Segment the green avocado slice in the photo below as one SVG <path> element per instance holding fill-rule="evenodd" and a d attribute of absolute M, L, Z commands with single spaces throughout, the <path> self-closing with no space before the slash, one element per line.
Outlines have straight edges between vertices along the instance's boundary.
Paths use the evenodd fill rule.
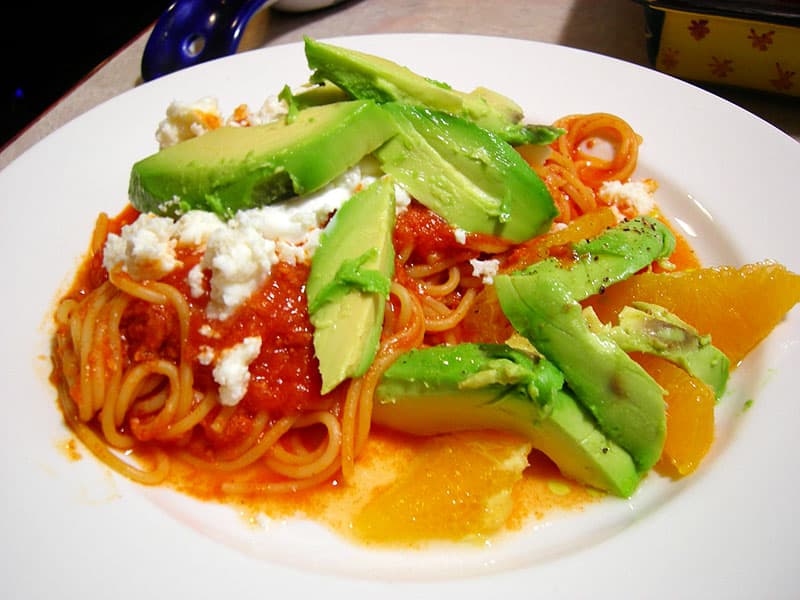
<path fill-rule="evenodd" d="M 511 144 L 542 143 L 542 139 L 551 139 L 560 132 L 553 129 L 543 138 L 541 130 L 535 131 L 522 124 L 523 110 L 510 98 L 482 86 L 469 93 L 458 91 L 447 84 L 424 77 L 396 63 L 381 57 L 321 42 L 305 36 L 305 51 L 309 68 L 313 69 L 312 81 L 331 81 L 355 98 L 372 100 L 380 103 L 397 102 L 444 112 L 470 121 L 494 133 Z"/>
<path fill-rule="evenodd" d="M 521 275 L 513 276 L 503 275 L 495 279 L 500 305 L 513 326 L 533 343 L 535 347 L 562 370 L 568 385 L 578 399 L 593 415 L 602 431 L 631 455 L 640 472 L 648 471 L 659 459 L 666 435 L 666 416 L 662 388 L 617 345 L 591 332 L 582 315 L 582 308 L 562 283 L 556 280 Z"/>
<path fill-rule="evenodd" d="M 379 107 L 370 101 L 349 101 L 310 107 L 299 112 L 292 121 L 282 120 L 255 127 L 222 127 L 164 149 L 135 163 L 132 168 L 129 186 L 130 202 L 140 211 L 172 216 L 177 216 L 191 209 L 212 211 L 224 218 L 230 218 L 236 211 L 265 205 L 295 195 L 302 195 L 319 189 L 350 168 L 396 133 L 396 123 Z"/>
<path fill-rule="evenodd" d="M 530 439 L 533 446 L 553 460 L 564 475 L 587 485 L 624 497 L 630 496 L 638 485 L 640 478 L 630 455 L 603 434 L 588 413 L 563 387 L 564 377 L 547 359 L 531 356 L 501 344 L 461 344 L 454 346 L 439 346 L 413 350 L 401 356 L 384 374 L 376 390 L 376 401 L 373 407 L 373 423 L 420 436 L 466 430 L 493 429 L 515 433 Z"/>
<path fill-rule="evenodd" d="M 470 232 L 490 234 L 515 242 L 522 242 L 548 230 L 558 211 L 544 183 L 513 148 L 489 132 L 465 120 L 428 109 L 395 103 L 388 103 L 381 106 L 395 121 L 398 133 L 374 153 L 385 170 L 417 200 L 438 214 L 453 226 Z"/>
<path fill-rule="evenodd" d="M 619 311 L 619 325 L 613 326 L 602 323 L 590 307 L 584 309 L 584 316 L 591 330 L 598 335 L 605 336 L 614 342 L 627 352 L 636 351 L 661 357 L 684 369 L 688 373 L 702 381 L 713 389 L 716 397 L 720 398 L 725 390 L 729 374 L 730 361 L 726 355 L 712 344 L 711 337 L 707 335 L 702 335 L 693 327 L 662 307 L 644 302 L 635 302 Z"/>
<path fill-rule="evenodd" d="M 624 279 L 656 260 L 668 257 L 674 247 L 674 238 L 665 225 L 652 218 L 640 217 L 611 228 L 596 238 L 574 245 L 574 261 L 565 266 L 555 259 L 546 260 L 519 272 L 496 276 L 495 285 L 501 307 L 512 325 L 563 372 L 568 386 L 576 397 L 595 418 L 601 430 L 630 454 L 641 473 L 649 470 L 660 457 L 666 434 L 666 414 L 662 388 L 613 339 L 593 333 L 584 317 L 579 300 L 603 291 L 606 287 Z"/>
<path fill-rule="evenodd" d="M 372 363 L 379 345 L 386 302 L 394 269 L 394 253 L 392 238 L 395 220 L 395 206 L 394 185 L 390 178 L 384 176 L 346 201 L 334 215 L 321 234 L 319 244 L 313 256 L 306 288 L 310 319 L 314 328 L 313 341 L 322 379 L 322 394 L 328 393 L 347 378 L 362 376 Z"/>
<path fill-rule="evenodd" d="M 668 257 L 674 251 L 675 238 L 665 225 L 656 219 L 644 216 L 623 222 L 608 229 L 599 236 L 575 244 L 572 249 L 573 259 L 566 269 L 557 258 L 550 258 L 532 265 L 517 273 L 544 279 L 556 278 L 568 288 L 573 299 L 580 301 L 599 293 L 615 283 L 626 279 L 656 260 Z"/>

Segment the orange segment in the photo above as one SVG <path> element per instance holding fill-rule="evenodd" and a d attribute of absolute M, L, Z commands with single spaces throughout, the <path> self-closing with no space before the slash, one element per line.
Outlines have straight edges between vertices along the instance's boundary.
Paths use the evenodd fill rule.
<path fill-rule="evenodd" d="M 374 496 L 353 520 L 353 533 L 364 542 L 414 544 L 434 540 L 449 540 L 478 539 L 499 530 L 510 516 L 512 507 L 512 488 L 522 477 L 531 448 L 530 443 L 508 435 L 492 432 L 473 432 L 435 437 L 425 443 L 406 472 L 394 483 Z"/>
<path fill-rule="evenodd" d="M 711 388 L 671 363 L 660 358 L 636 353 L 634 357 L 667 392 L 665 399 L 667 406 L 667 435 L 661 459 L 657 466 L 658 470 L 673 476 L 684 476 L 695 470 L 710 449 L 714 438 L 714 418 L 715 396 Z"/>
<path fill-rule="evenodd" d="M 532 239 L 520 245 L 511 254 L 502 271 L 508 272 L 520 269 L 545 259 L 554 251 L 561 247 L 586 239 L 590 239 L 598 236 L 608 228 L 617 224 L 617 218 L 611 208 L 605 207 L 592 212 L 582 215 L 569 223 L 566 227 Z"/>
<path fill-rule="evenodd" d="M 494 286 L 487 286 L 477 294 L 469 313 L 461 322 L 460 327 L 463 334 L 463 339 L 485 343 L 503 343 L 513 334 L 514 330 L 501 308 Z"/>
<path fill-rule="evenodd" d="M 716 267 L 668 273 L 642 273 L 608 288 L 604 293 L 588 300 L 603 321 L 613 321 L 622 307 L 634 301 L 643 301 L 660 305 L 676 314 L 703 334 L 710 334 L 714 344 L 729 357 L 733 368 L 767 336 L 800 299 L 800 276 L 789 271 L 782 265 L 771 262 L 761 262 L 740 267 Z"/>

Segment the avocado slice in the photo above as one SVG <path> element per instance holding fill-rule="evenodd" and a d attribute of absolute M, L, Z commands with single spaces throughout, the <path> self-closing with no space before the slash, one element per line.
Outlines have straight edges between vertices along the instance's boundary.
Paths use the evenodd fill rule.
<path fill-rule="evenodd" d="M 313 341 L 322 379 L 322 394 L 328 393 L 347 378 L 363 375 L 372 363 L 378 348 L 386 303 L 394 270 L 394 252 L 392 241 L 395 219 L 394 185 L 389 177 L 383 177 L 345 202 L 334 215 L 321 234 L 318 247 L 313 255 L 306 290 L 311 323 L 314 327 Z"/>
<path fill-rule="evenodd" d="M 640 472 L 648 471 L 659 460 L 666 434 L 666 415 L 662 388 L 618 344 L 593 332 L 584 318 L 579 301 L 632 274 L 655 260 L 669 256 L 674 246 L 674 239 L 668 229 L 656 219 L 640 217 L 611 228 L 595 239 L 582 242 L 574 246 L 575 260 L 570 266 L 563 266 L 556 259 L 549 259 L 516 273 L 500 275 L 495 278 L 495 286 L 501 307 L 512 325 L 563 372 L 568 386 L 597 421 L 601 430 L 630 454 Z"/>
<path fill-rule="evenodd" d="M 562 370 L 569 386 L 577 398 L 594 416 L 601 430 L 630 454 L 641 473 L 649 470 L 660 457 L 666 433 L 666 420 L 663 390 L 646 372 L 617 345 L 591 332 L 583 317 L 580 304 L 574 300 L 568 288 L 558 281 L 522 275 L 514 276 L 505 275 L 496 277 L 495 282 L 501 307 L 513 325 Z"/>
<path fill-rule="evenodd" d="M 529 355 L 502 344 L 466 344 L 439 346 L 413 350 L 401 356 L 384 374 L 376 390 L 376 401 L 373 407 L 373 422 L 394 429 L 418 435 L 427 435 L 466 430 L 493 429 L 519 434 L 532 441 L 533 446 L 553 460 L 564 475 L 590 486 L 623 497 L 629 497 L 638 485 L 640 478 L 630 455 L 603 434 L 585 409 L 563 388 L 564 378 L 558 369 L 544 358 Z"/>
<path fill-rule="evenodd" d="M 643 302 L 634 302 L 629 306 L 623 307 L 618 317 L 620 324 L 616 326 L 606 325 L 601 322 L 591 307 L 584 308 L 583 314 L 591 330 L 596 334 L 607 337 L 627 352 L 637 351 L 661 357 L 684 369 L 688 373 L 711 387 L 718 399 L 724 393 L 728 378 L 730 361 L 726 355 L 712 344 L 710 335 L 700 335 L 696 329 L 666 309 L 657 305 Z"/>
<path fill-rule="evenodd" d="M 299 111 L 315 106 L 319 106 L 352 100 L 352 98 L 343 90 L 334 84 L 327 82 L 321 82 L 320 84 L 312 85 L 303 88 L 295 92 L 286 84 L 277 97 L 286 103 L 287 109 L 286 122 L 291 123 L 296 119 Z"/>
<path fill-rule="evenodd" d="M 424 77 L 390 60 L 369 54 L 321 42 L 305 36 L 305 52 L 309 68 L 314 70 L 311 81 L 329 80 L 356 98 L 373 100 L 380 103 L 394 102 L 423 107 L 443 112 L 469 120 L 494 133 L 511 144 L 538 143 L 539 137 L 522 123 L 523 111 L 512 99 L 482 86 L 469 93 L 456 90 L 447 84 Z"/>
<path fill-rule="evenodd" d="M 140 211 L 176 217 L 191 209 L 211 211 L 229 219 L 236 211 L 268 204 L 295 195 L 300 195 L 317 190 L 354 165 L 396 133 L 396 123 L 379 107 L 370 101 L 350 101 L 311 107 L 302 111 L 290 122 L 283 120 L 255 127 L 223 127 L 164 149 L 135 163 L 132 168 L 129 186 L 130 202 Z"/>
<path fill-rule="evenodd" d="M 319 83 L 298 91 L 291 96 L 299 111 L 310 107 L 317 106 L 339 102 L 345 102 L 353 99 L 349 94 L 331 82 L 325 81 Z"/>
<path fill-rule="evenodd" d="M 612 284 L 624 280 L 657 260 L 668 257 L 674 250 L 675 238 L 666 226 L 658 220 L 647 216 L 641 216 L 609 228 L 597 237 L 575 243 L 572 248 L 572 260 L 566 269 L 558 258 L 550 258 L 530 265 L 518 273 L 546 279 L 555 278 L 562 282 L 569 290 L 573 299 L 580 301 L 602 292 Z"/>
<path fill-rule="evenodd" d="M 516 242 L 522 242 L 548 230 L 558 211 L 544 183 L 513 148 L 489 132 L 463 119 L 424 108 L 395 103 L 388 103 L 381 106 L 394 120 L 399 133 L 374 152 L 385 172 L 390 174 L 414 197 L 454 226 L 470 232 L 490 234 Z"/>

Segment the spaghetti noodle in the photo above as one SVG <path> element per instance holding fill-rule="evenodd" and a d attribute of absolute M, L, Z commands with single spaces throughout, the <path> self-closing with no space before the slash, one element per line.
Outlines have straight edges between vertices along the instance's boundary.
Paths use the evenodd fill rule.
<path fill-rule="evenodd" d="M 477 264 L 502 267 L 517 247 L 491 236 L 467 233 L 461 239 L 448 224 L 415 201 L 399 217 L 394 237 L 396 264 L 379 350 L 367 373 L 322 396 L 303 289 L 309 266 L 278 263 L 262 286 L 227 320 L 211 322 L 204 312 L 209 297 L 194 295 L 186 282 L 187 274 L 201 262 L 198 248 L 181 249 L 177 269 L 160 278 L 137 280 L 121 270 L 103 268 L 104 246 L 108 237 L 139 216 L 129 207 L 114 219 L 102 214 L 98 217 L 87 256 L 71 288 L 55 310 L 56 331 L 53 344 L 54 378 L 63 415 L 77 437 L 104 463 L 134 481 L 155 485 L 169 480 L 173 462 L 201 472 L 219 472 L 222 493 L 237 495 L 289 492 L 316 486 L 341 474 L 344 481 L 351 480 L 370 433 L 373 393 L 384 372 L 400 354 L 419 346 L 466 341 L 490 341 L 499 333 L 469 326 L 482 318 L 487 305 L 485 278 L 478 274 Z M 640 139 L 624 121 L 609 114 L 570 116 L 555 123 L 567 132 L 550 147 L 550 155 L 543 163 L 532 165 L 547 185 L 559 209 L 558 221 L 564 224 L 601 208 L 597 192 L 603 181 L 629 179 L 635 167 Z M 206 352 L 217 352 L 254 334 L 263 340 L 256 357 L 249 365 L 250 386 L 237 405 L 223 403 Z M 591 152 L 600 138 L 612 146 L 611 157 L 599 158 Z"/>
<path fill-rule="evenodd" d="M 604 113 L 595 113 L 586 115 L 570 115 L 557 120 L 553 125 L 565 129 L 565 134 L 559 137 L 551 146 L 551 153 L 542 164 L 531 164 L 546 184 L 559 210 L 558 222 L 567 223 L 580 215 L 595 211 L 602 203 L 598 198 L 597 192 L 604 183 L 610 181 L 626 181 L 632 176 L 638 162 L 638 151 L 642 139 L 627 122 L 615 115 Z"/>

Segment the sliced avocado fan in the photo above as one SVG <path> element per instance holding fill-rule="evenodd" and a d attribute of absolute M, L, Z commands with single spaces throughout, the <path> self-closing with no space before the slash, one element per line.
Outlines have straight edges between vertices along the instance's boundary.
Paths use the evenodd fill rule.
<path fill-rule="evenodd" d="M 622 311 L 619 326 L 603 325 L 590 309 L 582 309 L 579 302 L 673 252 L 674 238 L 667 228 L 655 219 L 641 217 L 612 228 L 596 238 L 575 244 L 573 260 L 565 265 L 553 258 L 516 273 L 497 276 L 495 283 L 502 308 L 519 333 L 504 345 L 466 344 L 418 349 L 401 356 L 383 377 L 377 389 L 373 418 L 376 423 L 411 433 L 425 435 L 468 429 L 492 428 L 525 435 L 570 478 L 621 496 L 630 496 L 641 478 L 661 456 L 666 430 L 664 391 L 626 352 L 642 351 L 669 359 L 722 393 L 728 373 L 728 359 L 690 326 L 661 307 L 638 302 Z"/>
<path fill-rule="evenodd" d="M 641 473 L 649 470 L 660 457 L 666 433 L 666 418 L 663 391 L 639 364 L 634 361 L 618 346 L 591 332 L 583 318 L 580 304 L 573 299 L 567 287 L 557 281 L 528 276 L 504 276 L 496 277 L 495 283 L 501 307 L 515 328 L 531 340 L 535 347 L 556 364 L 563 372 L 569 387 L 575 396 L 594 417 L 602 431 L 631 455 Z"/>

